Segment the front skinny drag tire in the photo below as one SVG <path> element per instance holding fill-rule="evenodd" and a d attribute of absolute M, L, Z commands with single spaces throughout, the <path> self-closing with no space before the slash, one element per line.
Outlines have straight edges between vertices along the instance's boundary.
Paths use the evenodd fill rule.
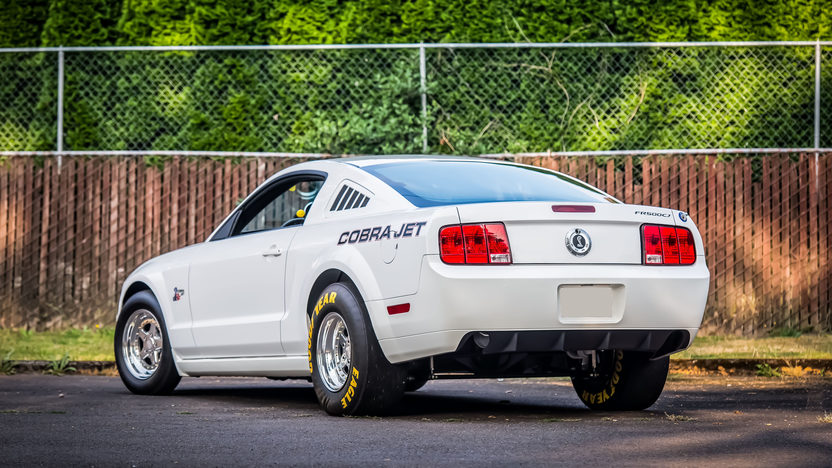
<path fill-rule="evenodd" d="M 163 315 L 156 299 L 150 291 L 141 291 L 127 298 L 117 321 L 114 340 L 114 350 L 117 370 L 125 386 L 133 393 L 149 395 L 162 395 L 171 393 L 178 384 L 181 378 L 176 369 L 171 351 L 169 337 Z"/>

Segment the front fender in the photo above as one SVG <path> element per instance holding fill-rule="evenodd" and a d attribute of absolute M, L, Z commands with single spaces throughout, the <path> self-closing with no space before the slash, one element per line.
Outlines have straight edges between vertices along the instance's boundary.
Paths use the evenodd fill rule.
<path fill-rule="evenodd" d="M 117 321 L 121 316 L 128 292 L 134 286 L 133 291 L 148 289 L 155 297 L 166 325 L 168 337 L 173 354 L 176 362 L 182 358 L 192 357 L 196 351 L 196 347 L 191 329 L 191 316 L 188 292 L 188 264 L 184 264 L 163 269 L 149 268 L 140 268 L 133 272 L 124 282 L 120 296 L 116 318 Z M 174 287 L 185 291 L 180 296 L 179 300 L 174 301 Z M 139 284 L 143 285 L 142 289 L 137 289 Z"/>

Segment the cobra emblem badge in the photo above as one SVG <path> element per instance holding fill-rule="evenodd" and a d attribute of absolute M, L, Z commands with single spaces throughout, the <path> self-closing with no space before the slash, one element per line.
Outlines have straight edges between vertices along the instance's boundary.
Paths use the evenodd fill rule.
<path fill-rule="evenodd" d="M 584 256 L 591 250 L 591 240 L 588 234 L 585 230 L 578 228 L 568 231 L 566 238 L 566 246 L 570 253 L 576 256 Z"/>

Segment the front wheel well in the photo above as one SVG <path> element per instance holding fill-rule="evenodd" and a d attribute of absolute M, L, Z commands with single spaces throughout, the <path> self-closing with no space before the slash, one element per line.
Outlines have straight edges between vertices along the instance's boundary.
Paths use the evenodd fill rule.
<path fill-rule="evenodd" d="M 346 283 L 356 294 L 359 298 L 358 289 L 353 280 L 345 273 L 337 269 L 329 269 L 320 274 L 318 278 L 315 281 L 310 291 L 307 303 L 306 314 L 309 315 L 313 309 L 315 304 L 323 290 L 329 285 L 338 282 Z"/>
<path fill-rule="evenodd" d="M 142 291 L 150 291 L 151 294 L 153 294 L 151 288 L 145 283 L 141 281 L 136 281 L 129 286 L 126 291 L 119 307 L 118 313 L 116 319 L 117 320 L 122 308 L 129 298 L 138 293 Z"/>

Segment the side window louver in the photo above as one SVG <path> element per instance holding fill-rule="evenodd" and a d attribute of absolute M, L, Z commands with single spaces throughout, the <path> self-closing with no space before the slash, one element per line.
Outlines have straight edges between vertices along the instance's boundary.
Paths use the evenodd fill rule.
<path fill-rule="evenodd" d="M 340 190 L 329 211 L 338 211 L 361 208 L 367 205 L 370 200 L 370 197 L 347 185 L 343 185 Z"/>

